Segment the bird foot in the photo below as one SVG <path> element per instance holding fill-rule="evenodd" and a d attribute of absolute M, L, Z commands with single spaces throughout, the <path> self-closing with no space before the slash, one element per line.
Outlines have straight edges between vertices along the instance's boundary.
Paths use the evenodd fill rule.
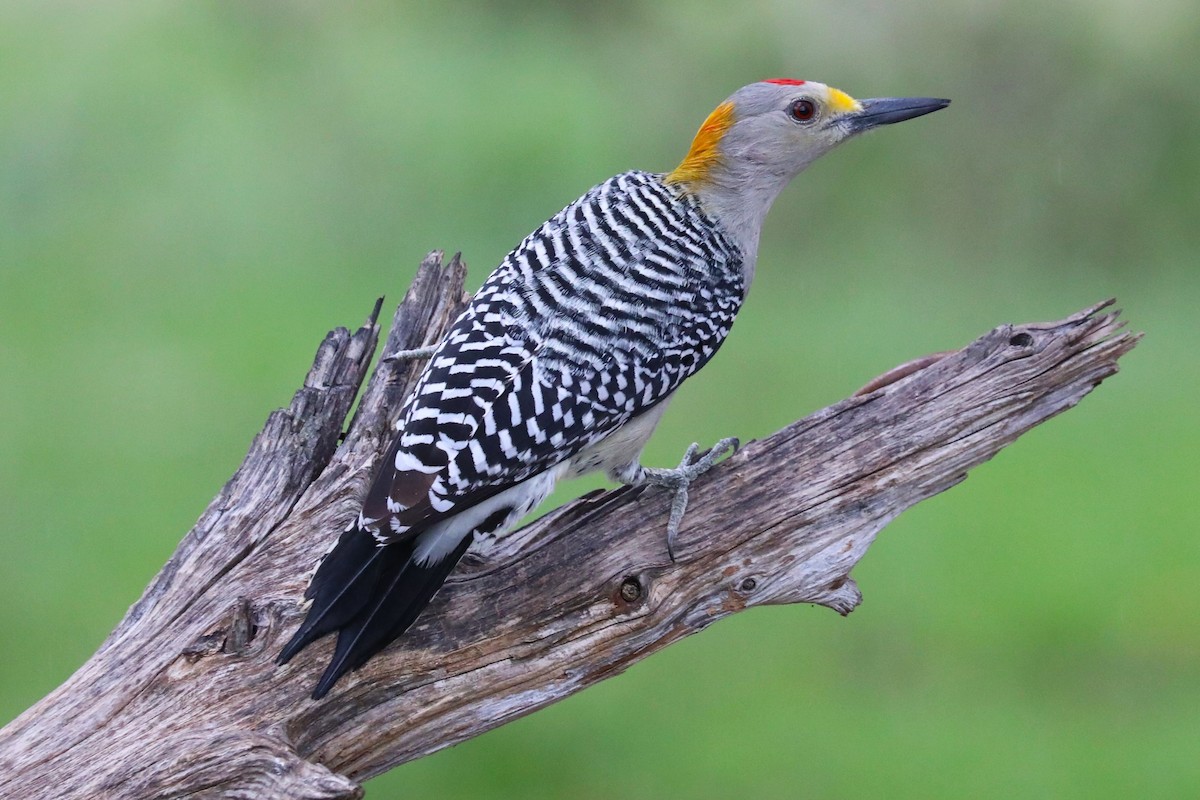
<path fill-rule="evenodd" d="M 689 487 L 692 482 L 710 469 L 728 453 L 736 453 L 740 445 L 738 438 L 730 437 L 722 439 L 706 452 L 698 455 L 699 445 L 694 442 L 688 449 L 679 465 L 672 469 L 641 467 L 636 476 L 627 482 L 633 485 L 649 484 L 674 490 L 668 523 L 667 546 L 669 556 L 674 562 L 677 535 L 689 500 Z"/>

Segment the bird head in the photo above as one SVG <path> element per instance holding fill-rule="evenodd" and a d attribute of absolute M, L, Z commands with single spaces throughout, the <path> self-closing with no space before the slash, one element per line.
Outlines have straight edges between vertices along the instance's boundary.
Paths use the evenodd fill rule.
<path fill-rule="evenodd" d="M 761 177 L 763 183 L 786 182 L 821 155 L 847 139 L 878 126 L 908 120 L 946 107 L 950 100 L 929 98 L 883 98 L 856 100 L 841 90 L 816 82 L 791 79 L 771 79 L 743 86 L 712 112 L 700 128 L 684 161 L 666 177 L 668 182 L 680 184 L 733 183 Z"/>
<path fill-rule="evenodd" d="M 876 127 L 918 117 L 946 107 L 950 100 L 929 98 L 883 98 L 856 100 L 841 90 L 816 82 L 791 79 L 773 79 L 753 83 L 738 90 L 710 114 L 698 131 L 687 154 L 678 167 L 664 176 L 665 181 L 696 197 L 751 252 L 756 248 L 758 231 L 772 202 L 787 183 L 808 165 L 841 142 Z"/>

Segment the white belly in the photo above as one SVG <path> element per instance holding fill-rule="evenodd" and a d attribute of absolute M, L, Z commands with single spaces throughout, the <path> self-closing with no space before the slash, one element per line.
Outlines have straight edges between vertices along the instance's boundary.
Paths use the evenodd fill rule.
<path fill-rule="evenodd" d="M 636 417 L 601 440 L 580 451 L 569 462 L 563 477 L 575 477 L 599 470 L 611 473 L 618 471 L 637 460 L 665 411 L 671 397 L 669 396 L 650 410 Z"/>
<path fill-rule="evenodd" d="M 509 507 L 511 511 L 501 525 L 487 533 L 488 537 L 500 536 L 546 497 L 560 478 L 575 477 L 598 470 L 613 473 L 636 462 L 670 401 L 669 396 L 652 409 L 637 417 L 602 440 L 582 450 L 572 458 L 524 481 L 482 502 L 431 526 L 418 537 L 413 558 L 420 566 L 439 561 L 482 522 L 500 508 Z"/>

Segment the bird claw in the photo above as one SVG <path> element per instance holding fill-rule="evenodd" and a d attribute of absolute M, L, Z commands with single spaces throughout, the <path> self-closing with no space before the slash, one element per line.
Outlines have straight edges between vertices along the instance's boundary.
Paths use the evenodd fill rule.
<path fill-rule="evenodd" d="M 674 469 L 643 468 L 642 482 L 651 484 L 674 490 L 668 523 L 667 538 L 668 555 L 673 563 L 675 559 L 677 535 L 687 507 L 689 498 L 688 490 L 691 483 L 714 466 L 728 453 L 736 453 L 740 446 L 739 439 L 732 437 L 719 440 L 712 448 L 697 456 L 699 445 L 694 442 L 686 451 L 679 465 Z"/>
<path fill-rule="evenodd" d="M 696 459 L 696 453 L 700 447 L 695 442 L 689 447 L 679 467 L 695 471 L 693 477 L 697 477 L 713 467 L 722 458 L 727 454 L 731 455 L 736 454 L 740 448 L 740 441 L 735 437 L 728 437 L 720 440 Z"/>

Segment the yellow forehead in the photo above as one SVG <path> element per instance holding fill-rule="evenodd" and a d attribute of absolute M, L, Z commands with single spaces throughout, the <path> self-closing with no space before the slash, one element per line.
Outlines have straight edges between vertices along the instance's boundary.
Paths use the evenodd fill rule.
<path fill-rule="evenodd" d="M 828 87 L 828 96 L 827 103 L 832 111 L 839 114 L 852 112 L 861 110 L 861 106 L 859 102 L 844 92 L 832 87 Z"/>

